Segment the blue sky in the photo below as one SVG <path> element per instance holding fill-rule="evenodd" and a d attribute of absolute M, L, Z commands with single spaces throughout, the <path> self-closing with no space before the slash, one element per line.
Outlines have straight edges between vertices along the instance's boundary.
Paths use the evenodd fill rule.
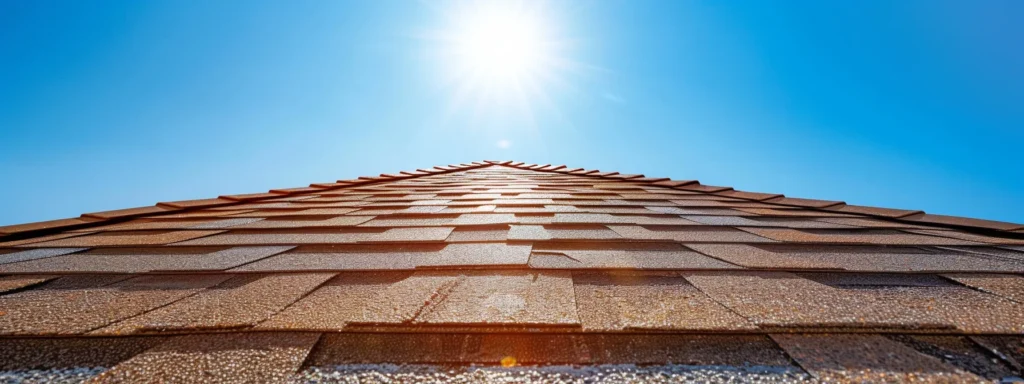
<path fill-rule="evenodd" d="M 484 159 L 510 159 L 688 179 L 749 190 L 1024 223 L 1024 172 L 1020 158 L 1024 131 L 1024 4 L 1018 1 L 622 1 L 532 2 L 524 6 L 543 21 L 545 61 L 520 79 L 529 89 L 491 84 L 482 92 L 458 72 L 463 57 L 453 53 L 452 42 L 438 37 L 459 30 L 465 10 L 480 4 L 460 2 L 348 1 L 41 1 L 0 2 L 0 217 L 0 225 L 77 216 L 81 213 L 304 185 L 366 175 Z"/>

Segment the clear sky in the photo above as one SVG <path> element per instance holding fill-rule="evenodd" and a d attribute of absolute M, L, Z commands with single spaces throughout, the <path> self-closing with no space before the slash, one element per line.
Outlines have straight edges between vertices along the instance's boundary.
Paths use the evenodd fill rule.
<path fill-rule="evenodd" d="M 749 190 L 1024 223 L 1024 1 L 917 0 L 821 1 L 594 1 L 505 3 L 373 1 L 150 0 L 102 1 L 10 0 L 0 6 L 0 225 L 77 216 L 81 213 L 280 188 L 482 159 L 510 159 L 688 179 Z"/>

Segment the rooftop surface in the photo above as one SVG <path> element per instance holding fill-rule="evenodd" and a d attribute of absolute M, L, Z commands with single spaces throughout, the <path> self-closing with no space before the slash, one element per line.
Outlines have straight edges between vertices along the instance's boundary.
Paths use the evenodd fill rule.
<path fill-rule="evenodd" d="M 0 379 L 52 375 L 104 382 L 132 381 L 257 382 L 376 380 L 415 381 L 438 374 L 450 380 L 562 380 L 605 372 L 602 377 L 700 378 L 842 382 L 886 381 L 983 382 L 1021 375 L 1024 350 L 1024 225 L 740 191 L 687 181 L 506 161 L 486 161 L 316 184 L 304 187 L 87 214 L 76 218 L 0 228 Z M 459 371 L 434 372 L 421 366 L 460 366 Z"/>

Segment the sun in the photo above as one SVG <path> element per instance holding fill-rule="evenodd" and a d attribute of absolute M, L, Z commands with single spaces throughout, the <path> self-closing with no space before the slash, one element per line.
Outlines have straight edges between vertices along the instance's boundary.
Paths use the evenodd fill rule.
<path fill-rule="evenodd" d="M 456 29 L 454 47 L 457 63 L 460 70 L 484 81 L 496 83 L 514 83 L 526 80 L 537 73 L 544 64 L 548 39 L 545 35 L 545 27 L 539 15 L 523 8 L 490 6 L 472 9 L 464 15 Z"/>
<path fill-rule="evenodd" d="M 430 43 L 431 57 L 436 59 L 439 83 L 451 95 L 448 116 L 466 112 L 477 117 L 515 113 L 532 121 L 535 108 L 546 107 L 556 111 L 552 96 L 558 88 L 566 86 L 565 76 L 574 69 L 575 63 L 565 57 L 571 41 L 560 36 L 563 30 L 555 3 L 541 0 L 527 1 L 506 0 L 498 1 L 479 0 L 450 3 L 438 7 L 441 23 L 420 35 Z"/>

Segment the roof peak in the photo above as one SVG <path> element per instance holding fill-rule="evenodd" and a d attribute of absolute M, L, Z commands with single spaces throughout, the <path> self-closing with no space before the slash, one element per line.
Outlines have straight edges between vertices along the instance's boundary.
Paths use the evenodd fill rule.
<path fill-rule="evenodd" d="M 333 182 L 311 184 L 307 187 L 272 189 L 265 193 L 223 195 L 215 198 L 164 202 L 160 202 L 153 206 L 122 209 L 111 211 L 84 213 L 80 217 L 6 226 L 0 227 L 0 239 L 9 240 L 147 216 L 166 214 L 179 211 L 222 206 L 360 186 L 368 184 L 393 181 L 498 166 L 540 172 L 549 172 L 603 179 L 609 181 L 626 181 L 660 187 L 703 193 L 776 205 L 783 207 L 821 210 L 908 222 L 925 225 L 1024 236 L 1024 225 L 980 219 L 929 214 L 924 211 L 849 205 L 844 202 L 790 197 L 781 194 L 741 191 L 728 187 L 705 185 L 696 180 L 675 180 L 665 177 L 647 177 L 642 174 L 623 174 L 613 171 L 603 171 L 595 169 L 573 168 L 566 165 L 538 164 L 509 160 L 483 160 L 466 163 L 435 166 L 431 168 L 380 174 L 379 176 L 365 176 Z"/>

